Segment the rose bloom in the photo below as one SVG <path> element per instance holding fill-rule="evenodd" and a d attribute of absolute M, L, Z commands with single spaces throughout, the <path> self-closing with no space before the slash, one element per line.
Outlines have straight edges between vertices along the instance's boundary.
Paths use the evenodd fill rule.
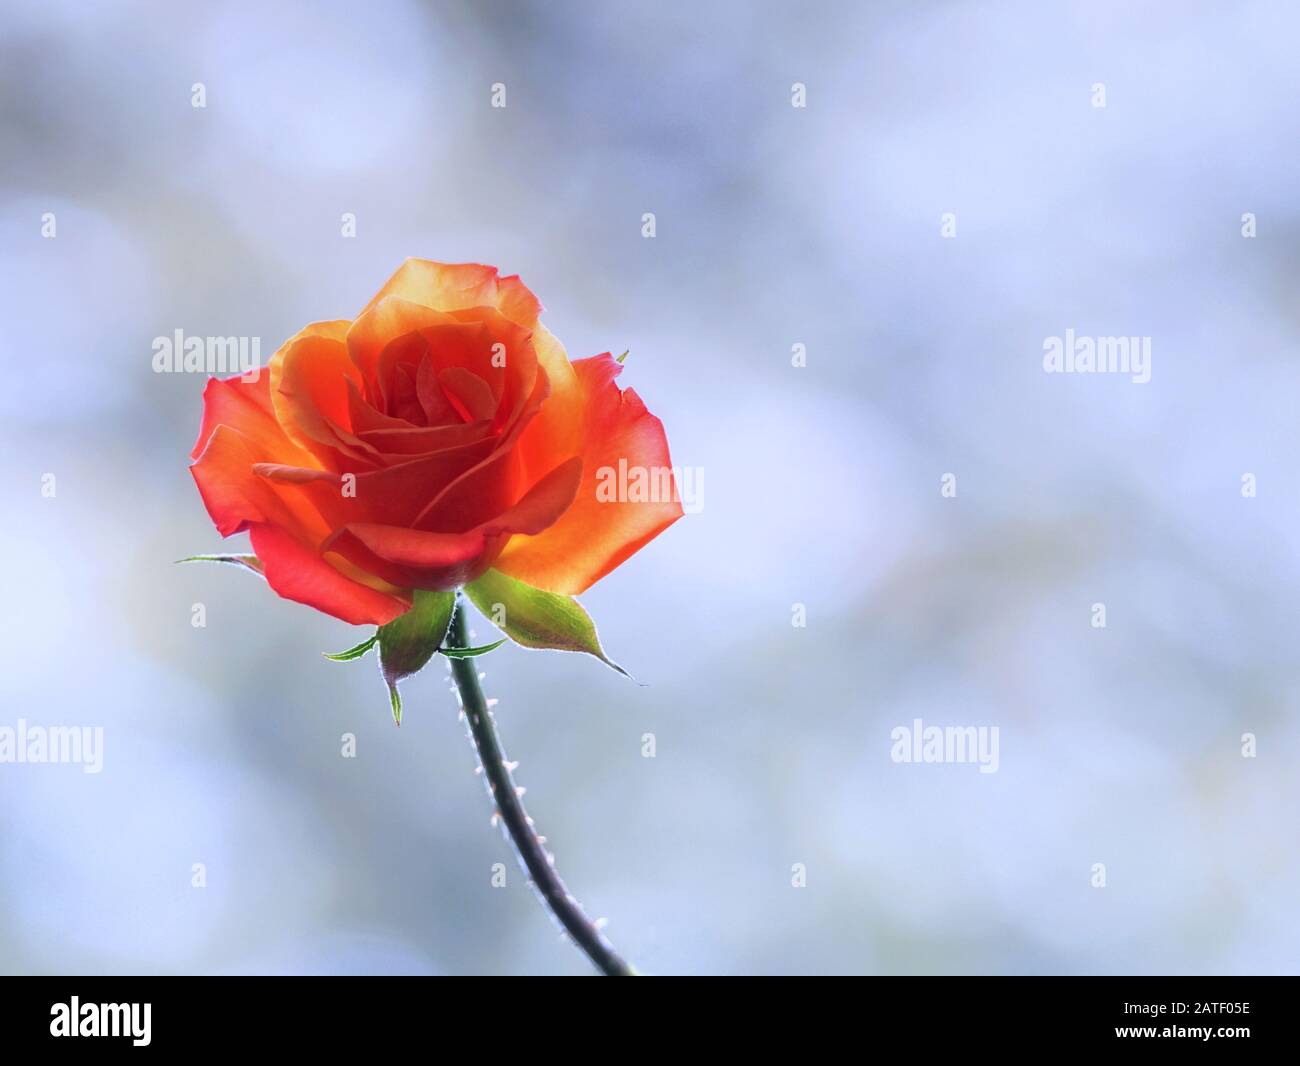
<path fill-rule="evenodd" d="M 608 354 L 573 361 L 540 320 L 541 304 L 516 276 L 500 277 L 493 267 L 412 259 L 405 262 L 355 319 L 311 324 L 281 346 L 257 381 L 209 379 L 191 469 L 209 514 L 223 537 L 247 530 L 266 578 L 276 593 L 356 624 L 390 622 L 411 607 L 413 591 L 457 589 L 492 567 L 529 585 L 560 594 L 582 593 L 682 515 L 678 500 L 600 502 L 596 490 L 600 468 L 670 468 L 665 431 L 634 391 L 614 384 L 622 366 Z"/>

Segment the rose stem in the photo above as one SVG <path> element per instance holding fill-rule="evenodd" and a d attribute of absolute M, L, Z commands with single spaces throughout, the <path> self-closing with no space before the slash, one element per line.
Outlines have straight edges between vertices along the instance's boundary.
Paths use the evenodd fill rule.
<path fill-rule="evenodd" d="M 476 658 L 449 659 L 469 732 L 484 771 L 488 788 L 506 830 L 546 906 L 596 967 L 606 976 L 631 976 L 633 971 L 586 916 L 563 882 L 523 807 L 478 679 L 478 667 Z M 468 647 L 463 603 L 458 602 L 448 634 L 449 647 Z"/>

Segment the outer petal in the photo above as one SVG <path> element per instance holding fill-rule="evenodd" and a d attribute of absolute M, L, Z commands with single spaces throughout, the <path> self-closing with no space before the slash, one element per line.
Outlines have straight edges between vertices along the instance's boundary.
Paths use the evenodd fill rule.
<path fill-rule="evenodd" d="M 543 308 L 539 300 L 523 283 L 518 275 L 497 278 L 497 295 L 496 306 L 501 313 L 516 323 L 531 329 L 537 327 Z"/>
<path fill-rule="evenodd" d="M 250 526 L 250 537 L 254 551 L 262 563 L 268 583 L 282 597 L 311 606 L 351 624 L 386 624 L 410 609 L 410 603 L 396 595 L 374 589 L 350 579 L 316 553 L 276 526 L 261 523 Z"/>
<path fill-rule="evenodd" d="M 409 258 L 398 269 L 363 310 L 364 315 L 385 297 L 395 296 L 441 311 L 457 310 L 471 307 L 495 305 L 497 292 L 497 268 L 478 264 L 445 264 L 423 259 Z"/>
<path fill-rule="evenodd" d="M 203 393 L 203 414 L 199 434 L 191 453 L 191 459 L 197 459 L 219 425 L 225 425 L 237 430 L 268 458 L 283 462 L 310 463 L 310 457 L 289 439 L 276 421 L 270 395 L 270 376 L 264 373 L 255 381 L 245 381 L 239 376 L 223 379 L 209 377 Z"/>
<path fill-rule="evenodd" d="M 204 388 L 202 417 L 198 436 L 190 454 L 192 460 L 199 457 L 218 425 L 224 424 L 243 429 L 247 435 L 257 435 L 269 440 L 284 437 L 275 421 L 269 398 L 269 377 L 262 373 L 255 382 L 246 382 L 237 377 L 223 379 L 209 378 Z"/>
<path fill-rule="evenodd" d="M 497 569 L 535 587 L 561 594 L 580 594 L 683 515 L 677 497 L 650 502 L 621 499 L 615 502 L 602 502 L 597 490 L 623 462 L 625 469 L 664 473 L 671 469 L 671 458 L 661 422 L 648 412 L 634 390 L 620 391 L 614 380 L 622 368 L 609 354 L 574 362 L 584 402 L 583 419 L 582 480 L 573 504 L 556 523 L 538 535 L 513 537 L 495 564 Z"/>
<path fill-rule="evenodd" d="M 271 483 L 257 474 L 254 467 L 269 457 L 267 451 L 258 447 L 256 442 L 230 426 L 222 424 L 216 427 L 196 462 L 190 468 L 208 512 L 221 535 L 228 536 L 246 529 L 253 522 L 275 522 L 310 537 L 326 526 L 309 502 L 297 496 L 282 496 Z"/>
<path fill-rule="evenodd" d="M 574 369 L 562 344 L 539 320 L 544 307 L 516 274 L 497 280 L 497 309 L 507 318 L 532 331 L 531 341 L 539 364 L 546 373 L 550 386 L 550 395 L 546 405 L 524 434 L 520 446 L 525 478 L 530 480 L 540 476 L 563 456 L 575 454 L 579 450 L 583 405 L 582 392 Z"/>
<path fill-rule="evenodd" d="M 277 508 L 273 490 L 253 473 L 252 466 L 257 461 L 246 438 L 225 425 L 218 425 L 209 437 L 202 452 L 190 470 L 208 514 L 222 537 L 227 537 L 247 529 L 250 523 L 268 521 Z"/>
<path fill-rule="evenodd" d="M 327 466 L 337 462 L 338 437 L 331 427 L 331 423 L 350 429 L 349 380 L 359 387 L 361 376 L 349 358 L 345 338 L 349 322 L 337 321 L 309 326 L 282 346 L 269 363 L 270 394 L 277 420 L 288 436 L 303 448 L 318 456 Z"/>
<path fill-rule="evenodd" d="M 537 325 L 531 339 L 538 363 L 547 376 L 550 392 L 546 402 L 520 438 L 519 449 L 525 480 L 534 479 L 541 476 L 563 458 L 580 453 L 582 448 L 585 404 L 584 392 L 575 369 L 562 345 L 544 326 Z"/>
<path fill-rule="evenodd" d="M 204 418 L 192 472 L 208 512 L 223 537 L 248 529 L 270 584 L 280 595 L 312 605 L 352 623 L 384 623 L 408 607 L 396 589 L 360 571 L 342 573 L 304 545 L 316 545 L 330 528 L 313 498 L 294 480 L 338 479 L 314 466 L 316 459 L 287 438 L 273 415 L 268 374 L 256 382 L 211 379 L 206 388 Z"/>
<path fill-rule="evenodd" d="M 473 580 L 491 564 L 487 538 L 479 531 L 457 534 L 425 533 L 391 525 L 356 523 L 341 527 L 322 544 L 321 552 L 338 556 L 346 562 L 397 586 L 433 590 L 449 590 Z"/>

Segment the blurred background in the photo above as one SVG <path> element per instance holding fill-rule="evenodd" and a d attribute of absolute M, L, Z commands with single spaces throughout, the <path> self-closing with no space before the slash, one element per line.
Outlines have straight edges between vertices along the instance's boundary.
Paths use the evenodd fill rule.
<path fill-rule="evenodd" d="M 263 358 L 308 321 L 354 316 L 405 256 L 482 261 L 524 276 L 572 357 L 631 349 L 624 378 L 665 422 L 675 462 L 704 470 L 704 504 L 584 596 L 608 650 L 646 684 L 638 688 L 589 658 L 505 648 L 481 660 L 505 745 L 565 878 L 620 949 L 648 973 L 1172 973 L 1294 971 L 1300 953 L 1298 551 L 1300 276 L 1300 10 L 1275 2 L 506 3 L 3 3 L 0 33 L 0 458 L 5 496 L 0 725 L 103 726 L 103 767 L 0 764 L 0 970 L 11 973 L 588 973 L 542 912 L 491 815 L 441 664 L 407 682 L 405 725 L 395 730 L 374 664 L 323 660 L 366 634 L 276 597 L 252 574 L 171 561 L 222 549 L 186 469 L 200 414 L 201 375 L 153 373 L 152 339 L 173 334 L 261 337 Z M 1043 373 L 1043 340 L 1065 332 L 1152 337 L 1151 380 Z M 892 762 L 890 730 L 913 722 L 999 727 L 1000 770 Z"/>

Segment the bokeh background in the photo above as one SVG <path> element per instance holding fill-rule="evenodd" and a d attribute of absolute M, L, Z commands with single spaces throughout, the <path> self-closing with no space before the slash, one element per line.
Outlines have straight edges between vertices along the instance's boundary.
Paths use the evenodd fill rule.
<path fill-rule="evenodd" d="M 638 688 L 586 658 L 505 648 L 482 661 L 506 746 L 568 882 L 622 950 L 650 973 L 1294 972 L 1300 954 L 1297 762 L 1300 262 L 1300 9 L 1277 2 L 493 3 L 3 3 L 0 11 L 0 447 L 4 492 L 0 722 L 104 727 L 104 769 L 0 764 L 0 970 L 8 972 L 576 973 L 589 967 L 547 921 L 497 830 L 440 664 L 406 684 L 406 724 L 395 730 L 374 664 L 324 661 L 363 634 L 275 597 L 253 575 L 171 562 L 221 547 L 185 469 L 200 415 L 201 376 L 151 372 L 152 338 L 173 333 L 260 336 L 265 357 L 306 322 L 354 315 L 405 256 L 484 261 L 523 274 L 573 357 L 631 349 L 624 378 L 666 422 L 675 462 L 704 469 L 705 504 L 583 597 L 609 650 L 647 684 Z M 1000 728 L 1000 772 L 892 763 L 889 730 L 914 720 Z M 1152 381 L 1044 374 L 1042 342 L 1065 331 L 1152 337 Z"/>

